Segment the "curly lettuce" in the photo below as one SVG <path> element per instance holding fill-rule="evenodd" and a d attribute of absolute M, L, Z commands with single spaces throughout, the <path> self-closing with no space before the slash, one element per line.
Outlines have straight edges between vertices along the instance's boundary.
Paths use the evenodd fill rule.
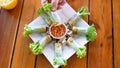
<path fill-rule="evenodd" d="M 67 62 L 64 58 L 60 57 L 55 57 L 54 62 L 53 60 L 54 65 L 61 65 L 59 66 L 63 65 L 63 66 L 67 65 Z"/>
<path fill-rule="evenodd" d="M 88 41 L 94 41 L 97 35 L 95 26 L 94 25 L 93 23 L 88 29 L 87 31 L 87 35 L 86 36 Z"/>
<path fill-rule="evenodd" d="M 32 31 L 31 27 L 29 27 L 26 23 L 25 25 L 23 35 L 25 36 L 29 36 L 27 35 L 32 34 Z"/>
<path fill-rule="evenodd" d="M 45 4 L 44 2 L 44 5 L 36 11 L 38 12 L 36 13 L 40 14 L 46 12 L 51 12 L 52 10 L 51 11 L 52 5 L 52 4 L 46 2 Z"/>
<path fill-rule="evenodd" d="M 76 53 L 77 55 L 77 57 L 82 58 L 86 56 L 86 46 L 83 46 L 79 48 Z"/>
<path fill-rule="evenodd" d="M 82 8 L 78 10 L 79 15 L 83 18 L 86 18 L 84 17 L 91 14 L 88 12 L 88 8 L 86 7 L 80 7 Z"/>
<path fill-rule="evenodd" d="M 33 54 L 38 55 L 38 54 L 42 54 L 43 49 L 44 47 L 40 45 L 39 41 L 38 41 L 34 43 L 31 43 L 29 47 L 33 53 Z"/>

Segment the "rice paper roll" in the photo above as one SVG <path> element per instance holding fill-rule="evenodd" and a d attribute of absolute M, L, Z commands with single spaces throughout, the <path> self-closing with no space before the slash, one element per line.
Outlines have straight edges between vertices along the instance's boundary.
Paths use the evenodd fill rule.
<path fill-rule="evenodd" d="M 51 25 L 53 23 L 50 17 L 45 13 L 41 13 L 41 15 L 40 15 L 45 21 L 48 25 Z"/>
<path fill-rule="evenodd" d="M 58 12 L 49 12 L 45 13 L 42 13 L 41 16 L 46 22 L 49 26 L 50 25 L 54 23 L 61 23 L 62 22 L 58 14 L 56 13 Z"/>
<path fill-rule="evenodd" d="M 24 28 L 24 30 L 23 35 L 26 36 L 27 36 L 33 33 L 45 33 L 47 30 L 47 26 L 44 25 L 40 26 L 35 26 L 31 27 L 26 24 Z"/>
<path fill-rule="evenodd" d="M 77 57 L 82 58 L 86 56 L 86 47 L 83 45 L 79 44 L 71 37 L 69 37 L 67 41 L 67 44 L 76 51 Z"/>
<path fill-rule="evenodd" d="M 30 44 L 29 48 L 30 48 L 33 53 L 33 54 L 38 55 L 38 54 L 42 54 L 42 52 L 44 48 L 47 44 L 51 42 L 52 38 L 48 35 L 46 36 L 40 41 L 35 42 Z"/>
<path fill-rule="evenodd" d="M 44 46 L 52 41 L 52 39 L 50 35 L 48 35 L 44 37 L 40 42 L 41 45 Z"/>
<path fill-rule="evenodd" d="M 96 29 L 93 23 L 90 27 L 89 25 L 89 28 L 85 28 L 77 27 L 73 26 L 75 27 L 72 27 L 72 33 L 75 34 L 82 35 L 86 35 L 87 40 L 90 41 L 94 41 L 97 35 Z"/>
<path fill-rule="evenodd" d="M 63 58 L 62 53 L 62 44 L 58 42 L 59 43 L 55 43 L 54 52 L 55 50 L 55 57 L 53 61 L 54 65 L 60 65 L 61 67 L 61 65 L 65 66 L 67 63 L 67 61 Z"/>
<path fill-rule="evenodd" d="M 38 10 L 38 15 L 39 13 L 41 17 L 46 21 L 48 25 L 50 25 L 54 23 L 61 23 L 61 21 L 60 16 L 56 13 L 58 12 L 52 12 L 52 10 L 51 10 L 53 5 L 49 3 L 45 2 L 47 3 L 43 3 L 45 4 L 40 8 Z"/>
<path fill-rule="evenodd" d="M 60 17 L 57 12 L 47 12 L 48 16 L 48 18 L 49 16 L 52 22 L 57 22 L 61 23 L 62 22 Z"/>
<path fill-rule="evenodd" d="M 40 26 L 35 26 L 30 28 L 32 29 L 33 33 L 45 33 L 47 30 L 47 26 L 44 25 Z"/>
<path fill-rule="evenodd" d="M 81 7 L 80 11 L 79 9 L 78 12 L 71 18 L 70 18 L 68 23 L 70 26 L 74 26 L 81 18 L 86 18 L 84 17 L 91 14 L 88 12 L 88 8 L 86 7 Z"/>
<path fill-rule="evenodd" d="M 78 12 L 73 16 L 73 17 L 69 19 L 69 22 L 68 22 L 70 26 L 74 26 L 80 19 L 81 18 Z"/>

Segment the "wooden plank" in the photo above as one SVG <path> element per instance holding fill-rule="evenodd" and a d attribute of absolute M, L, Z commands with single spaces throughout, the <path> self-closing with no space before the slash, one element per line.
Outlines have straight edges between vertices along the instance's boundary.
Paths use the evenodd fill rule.
<path fill-rule="evenodd" d="M 30 51 L 29 47 L 29 43 L 33 43 L 33 41 L 29 38 L 31 37 L 24 37 L 23 35 L 23 31 L 24 25 L 30 23 L 34 19 L 38 17 L 38 14 L 36 13 L 37 9 L 40 5 L 40 1 L 38 0 L 31 0 L 27 1 L 29 0 L 24 0 L 24 4 L 23 8 L 20 22 L 19 27 L 17 38 L 15 48 L 13 59 L 12 64 L 12 68 L 34 68 L 35 64 L 35 57 L 37 56 L 33 55 L 34 54 Z M 45 59 L 41 60 L 44 61 L 44 60 Z"/>
<path fill-rule="evenodd" d="M 89 46 L 88 53 L 88 68 L 112 68 L 112 25 L 111 10 L 111 0 L 90 0 L 90 14 L 91 12 L 90 19 L 90 23 L 94 23 L 97 29 L 97 37 L 95 41 L 96 42 L 91 42 Z"/>
<path fill-rule="evenodd" d="M 116 68 L 120 68 L 120 43 L 119 38 L 120 40 L 120 33 L 119 35 L 120 29 L 119 25 L 120 19 L 119 20 L 120 16 L 120 0 L 113 0 L 113 18 L 114 32 L 114 67 Z"/>
<path fill-rule="evenodd" d="M 36 68 L 53 68 L 53 67 L 44 55 L 42 54 L 43 55 L 38 55 L 37 58 L 36 64 Z M 40 1 L 41 1 L 42 0 L 40 0 Z"/>
<path fill-rule="evenodd" d="M 12 54 L 14 46 L 15 39 L 16 35 L 17 28 L 19 21 L 21 11 L 22 5 L 22 0 L 18 0 L 19 3 L 17 5 L 14 9 L 8 11 L 3 9 L 0 9 L 0 67 L 3 68 L 9 68 L 10 67 L 11 57 L 12 59 Z"/>
<path fill-rule="evenodd" d="M 45 57 L 44 55 L 38 55 L 37 57 L 36 68 L 53 68 L 51 64 L 49 62 Z"/>
<path fill-rule="evenodd" d="M 81 58 L 76 58 L 78 57 L 74 54 L 71 58 L 68 59 L 67 64 L 65 67 L 63 66 L 62 68 L 80 68 L 78 67 L 82 68 L 86 68 L 87 62 L 86 63 L 87 57 L 80 59 Z M 83 6 L 88 6 L 88 0 L 68 0 L 68 2 L 72 8 L 76 10 L 77 12 L 79 9 L 80 8 Z M 86 21 L 89 21 L 87 19 L 89 18 L 86 17 Z"/>

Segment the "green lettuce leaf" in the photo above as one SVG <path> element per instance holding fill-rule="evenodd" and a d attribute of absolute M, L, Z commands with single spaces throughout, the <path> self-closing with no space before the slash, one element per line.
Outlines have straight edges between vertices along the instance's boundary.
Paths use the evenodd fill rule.
<path fill-rule="evenodd" d="M 93 23 L 88 29 L 87 33 L 86 37 L 87 35 L 87 40 L 90 41 L 94 41 L 97 35 L 95 26 L 94 25 Z"/>
<path fill-rule="evenodd" d="M 38 12 L 36 13 L 40 14 L 46 12 L 51 12 L 52 10 L 51 11 L 52 6 L 53 5 L 47 2 L 45 3 L 44 4 L 44 5 L 36 11 Z"/>
<path fill-rule="evenodd" d="M 78 10 L 79 13 L 82 18 L 86 18 L 84 17 L 91 14 L 88 12 L 88 8 L 86 7 L 80 7 L 82 8 Z"/>
<path fill-rule="evenodd" d="M 33 54 L 38 55 L 38 54 L 42 54 L 42 52 L 44 48 L 44 47 L 40 45 L 39 41 L 38 41 L 34 43 L 31 43 L 29 47 L 33 53 Z"/>
<path fill-rule="evenodd" d="M 32 33 L 32 29 L 26 24 L 25 25 L 23 35 L 26 36 L 27 36 Z"/>

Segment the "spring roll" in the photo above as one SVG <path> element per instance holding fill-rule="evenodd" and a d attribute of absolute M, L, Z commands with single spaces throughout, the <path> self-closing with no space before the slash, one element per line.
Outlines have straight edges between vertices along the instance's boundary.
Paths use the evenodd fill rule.
<path fill-rule="evenodd" d="M 53 61 L 54 65 L 60 65 L 61 67 L 61 65 L 65 66 L 67 62 L 62 56 L 62 44 L 60 43 L 55 43 L 55 51 L 54 49 L 55 53 L 55 57 Z"/>
<path fill-rule="evenodd" d="M 46 36 L 40 41 L 38 41 L 34 43 L 30 44 L 29 48 L 30 48 L 33 53 L 33 54 L 38 55 L 38 54 L 42 54 L 42 52 L 44 48 L 47 44 L 51 42 L 52 38 L 48 35 Z"/>
<path fill-rule="evenodd" d="M 26 36 L 27 36 L 33 33 L 45 33 L 47 30 L 47 26 L 43 25 L 44 26 L 39 26 L 31 27 L 26 24 L 24 28 L 24 30 L 23 35 Z"/>
<path fill-rule="evenodd" d="M 68 23 L 70 26 L 74 26 L 80 19 L 85 17 L 86 16 L 91 14 L 89 13 L 87 8 L 86 7 L 82 7 L 72 18 L 70 18 Z"/>
<path fill-rule="evenodd" d="M 84 35 L 85 34 L 87 38 L 88 41 L 94 41 L 97 35 L 95 26 L 94 25 L 93 23 L 90 27 L 89 25 L 89 28 L 86 29 L 86 28 L 75 27 L 75 25 L 72 29 L 73 34 Z"/>
<path fill-rule="evenodd" d="M 67 44 L 72 48 L 75 50 L 76 50 L 77 57 L 82 58 L 86 56 L 86 47 L 83 45 L 78 44 L 72 37 L 69 37 L 67 41 Z"/>
<path fill-rule="evenodd" d="M 43 3 L 45 4 L 40 8 L 38 10 L 38 15 L 39 13 L 41 17 L 46 21 L 48 25 L 50 25 L 54 23 L 58 23 L 57 22 L 61 23 L 61 21 L 60 17 L 56 12 L 52 12 L 52 10 L 51 9 L 53 5 L 49 3 L 45 2 L 47 3 Z"/>
<path fill-rule="evenodd" d="M 81 16 L 80 18 L 79 13 L 76 13 L 73 17 L 69 19 L 69 22 L 68 22 L 70 26 L 73 26 L 80 20 Z"/>

